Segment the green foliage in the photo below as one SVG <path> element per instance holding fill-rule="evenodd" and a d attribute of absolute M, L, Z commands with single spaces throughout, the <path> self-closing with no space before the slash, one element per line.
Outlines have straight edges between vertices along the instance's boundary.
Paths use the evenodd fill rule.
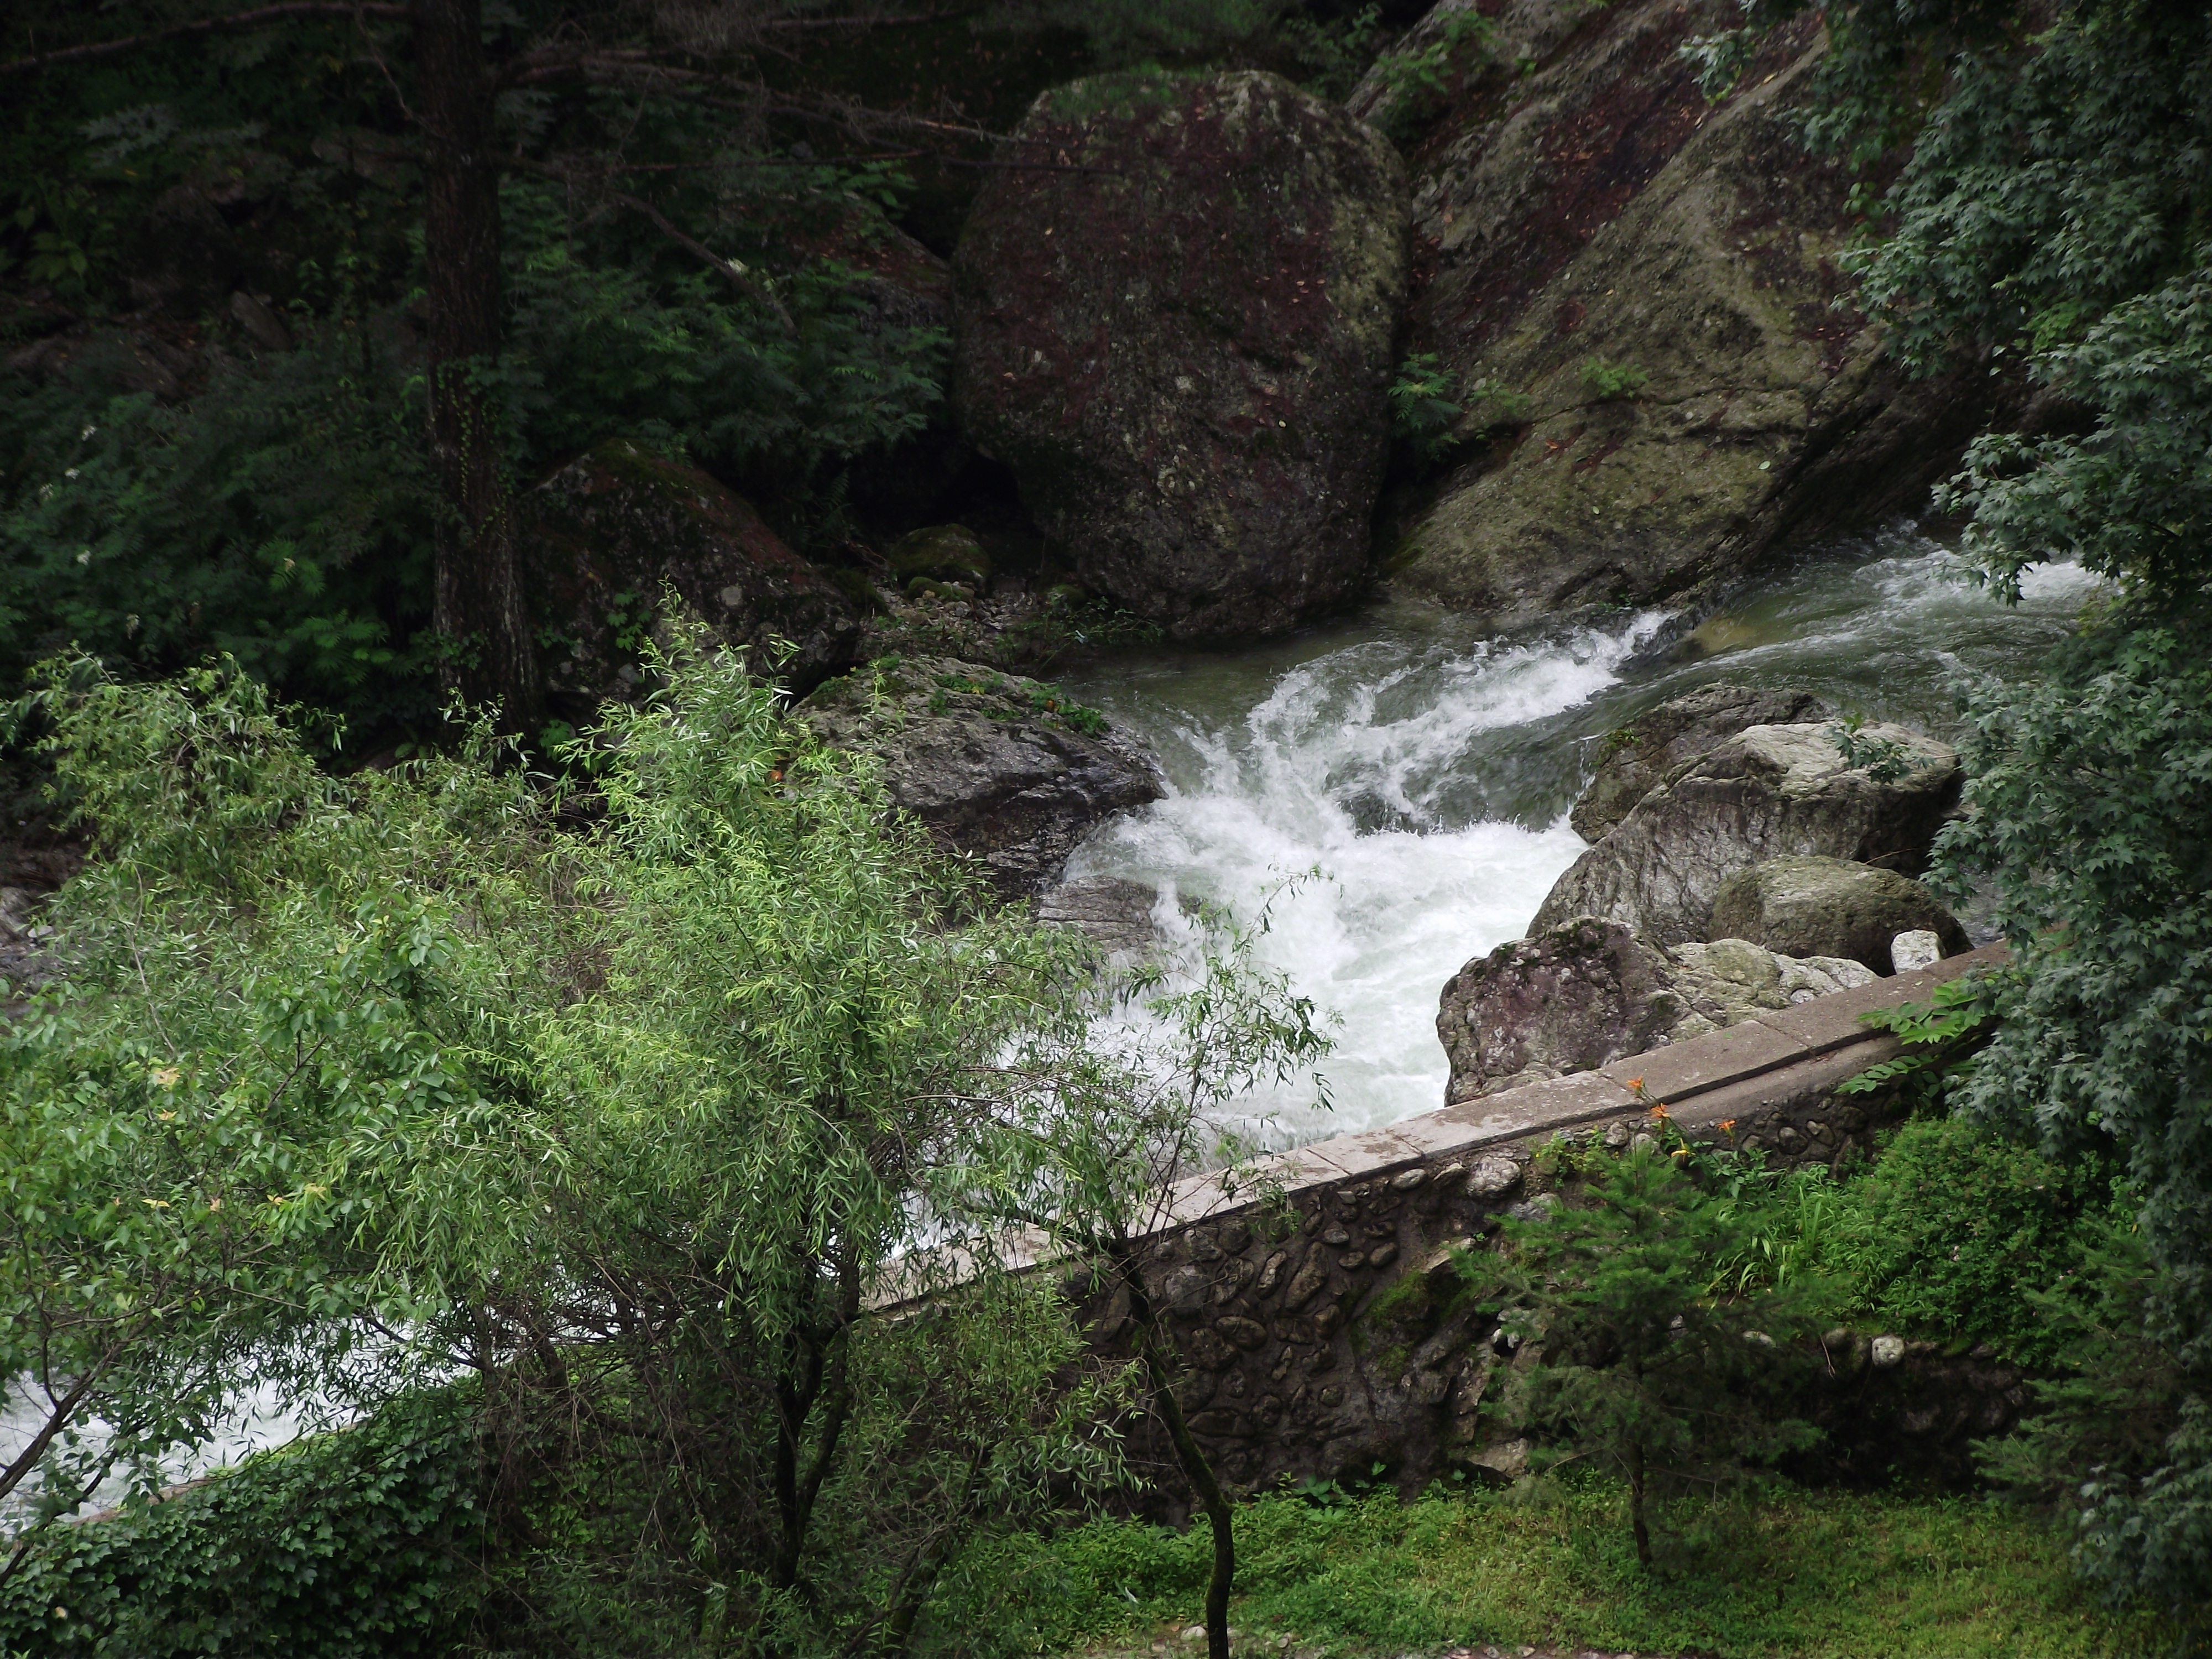
<path fill-rule="evenodd" d="M 1376 58 L 1372 72 L 1382 88 L 1370 118 L 1380 131 L 1402 143 L 1441 115 L 1457 82 L 1498 63 L 1498 33 L 1494 21 L 1470 4 L 1444 14 L 1424 45 L 1400 46 Z"/>
<path fill-rule="evenodd" d="M 0 404 L 0 438 L 11 459 L 0 495 L 0 672 L 16 679 L 37 653 L 77 643 L 119 666 L 160 672 L 217 652 L 296 695 L 363 721 L 428 715 L 428 658 L 411 637 L 427 618 L 432 514 L 419 428 L 395 340 L 386 321 L 361 313 L 343 295 L 329 318 L 296 317 L 298 350 L 219 364 L 191 404 L 171 406 L 114 385 L 121 348 L 84 353 L 64 382 L 34 391 L 19 380 Z"/>
<path fill-rule="evenodd" d="M 1791 1345 L 1820 1312 L 1819 1287 L 1802 1281 L 1715 1291 L 1747 1246 L 1743 1206 L 1718 1199 L 1653 1141 L 1591 1168 L 1583 1194 L 1533 1220 L 1507 1222 L 1504 1255 L 1467 1259 L 1479 1288 L 1500 1298 L 1502 1327 L 1518 1341 L 1542 1343 L 1541 1362 L 1513 1371 L 1505 1410 L 1514 1425 L 1560 1437 L 1581 1455 L 1599 1455 L 1626 1478 L 1638 1560 L 1651 1561 L 1646 1510 L 1652 1495 L 1672 1483 L 1730 1479 L 1817 1440 L 1817 1431 L 1779 1409 L 1797 1359 Z"/>
<path fill-rule="evenodd" d="M 1187 988 L 1103 981 L 1078 938 L 1001 910 L 891 806 L 872 765 L 819 747 L 740 666 L 682 636 L 647 661 L 663 690 L 570 747 L 568 784 L 531 778 L 480 728 L 461 750 L 339 780 L 320 772 L 267 694 L 235 668 L 124 685 L 83 660 L 49 669 L 38 709 L 55 773 L 98 839 L 95 858 L 53 914 L 73 975 L 6 1030 L 5 1359 L 58 1392 L 89 1370 L 119 1453 L 142 1458 L 196 1437 L 225 1391 L 259 1383 L 370 1407 L 423 1377 L 477 1373 L 499 1492 L 489 1644 L 528 1650 L 560 1629 L 586 1650 L 623 1651 L 635 1630 L 673 1652 L 898 1644 L 949 1553 L 975 1528 L 1015 1524 L 1115 1480 L 1123 1378 L 1089 1364 L 1052 1280 L 995 1273 L 1010 1206 L 1055 1230 L 1120 1229 L 1161 1167 L 1212 1146 L 1200 1109 L 1314 1045 L 1311 1009 L 1228 958 L 1209 958 Z M 1119 997 L 1139 1040 L 1094 1044 L 1092 1021 Z M 49 1456 L 60 1508 L 83 1485 Z"/>
<path fill-rule="evenodd" d="M 1584 361 L 1578 372 L 1581 385 L 1591 398 L 1599 402 L 1631 400 L 1650 380 L 1650 374 L 1633 363 L 1613 364 L 1594 355 Z"/>
<path fill-rule="evenodd" d="M 1863 1024 L 1889 1030 L 1899 1037 L 1906 1052 L 1863 1071 L 1837 1086 L 1838 1095 L 1866 1095 L 1900 1087 L 1917 1106 L 1936 1106 L 1972 1073 L 1976 1052 L 1992 1032 L 1996 1018 L 1995 991 L 1990 977 L 1978 971 L 1937 986 L 1927 1004 L 1906 1003 L 1862 1014 Z"/>
<path fill-rule="evenodd" d="M 1687 1495 L 1674 1507 L 1677 1534 L 1660 1573 L 1640 1569 L 1626 1534 L 1626 1493 L 1620 1483 L 1570 1475 L 1545 1482 L 1541 1503 L 1524 1492 L 1425 1494 L 1404 1503 L 1391 1491 L 1320 1504 L 1292 1492 L 1241 1504 L 1237 1520 L 1242 1591 L 1233 1620 L 1254 1650 L 1349 1656 L 1543 1645 L 1548 1650 L 1895 1659 L 2150 1659 L 2172 1652 L 2172 1632 L 2154 1618 L 2101 1610 L 2068 1572 L 2064 1544 L 2039 1518 L 2008 1504 L 1843 1491 Z M 1050 1535 L 1000 1534 L 980 1540 L 951 1571 L 918 1637 L 920 1652 L 995 1659 L 1025 1654 L 1139 1653 L 1193 1621 L 1207 1571 L 1204 1536 L 1109 1517 Z"/>
<path fill-rule="evenodd" d="M 1466 413 L 1457 376 L 1441 368 L 1437 353 L 1417 353 L 1404 360 L 1388 389 L 1394 436 L 1410 448 L 1417 465 L 1424 469 L 1431 466 L 1455 446 L 1455 429 Z"/>
<path fill-rule="evenodd" d="M 1856 1285 L 1858 1305 L 1881 1322 L 1957 1344 L 1988 1343 L 2010 1359 L 2047 1364 L 2063 1345 L 2044 1297 L 2056 1287 L 2077 1280 L 2086 1269 L 2087 1255 L 2115 1224 L 2124 1226 L 2129 1200 L 2108 1161 L 2051 1159 L 1963 1120 L 1917 1120 L 1895 1131 L 1872 1166 L 1851 1184 L 1849 1206 L 1824 1255 L 1828 1270 Z"/>
<path fill-rule="evenodd" d="M 941 396 L 950 341 L 943 329 L 899 322 L 878 314 L 865 279 L 833 260 L 802 262 L 777 284 L 793 329 L 718 277 L 690 266 L 672 277 L 655 270 L 658 260 L 598 245 L 605 237 L 579 236 L 556 193 L 536 183 L 509 185 L 503 196 L 509 262 L 510 349 L 501 367 L 522 474 L 544 471 L 610 434 L 634 434 L 649 446 L 690 461 L 797 515 L 795 541 L 830 531 L 808 517 L 835 504 L 830 485 L 839 470 L 862 454 L 878 453 L 923 428 Z M 814 198 L 846 206 L 866 222 L 881 215 L 875 196 L 899 191 L 896 175 L 849 173 L 824 166 L 777 178 L 775 191 L 732 189 L 731 209 L 760 216 L 790 215 Z"/>
<path fill-rule="evenodd" d="M 410 1396 L 358 1427 L 257 1455 L 159 1502 L 135 1502 L 106 1518 L 51 1532 L 0 1588 L 0 1651 L 151 1659 L 209 1654 L 288 1659 L 386 1659 L 448 1654 L 483 1594 L 478 1566 L 483 1527 L 474 1398 L 462 1389 Z"/>
<path fill-rule="evenodd" d="M 1825 733 L 1849 769 L 1863 770 L 1873 781 L 1890 783 L 1909 776 L 1923 764 L 1923 758 L 1912 746 L 1902 741 L 1865 732 L 1865 715 L 1854 710 L 1826 727 Z"/>

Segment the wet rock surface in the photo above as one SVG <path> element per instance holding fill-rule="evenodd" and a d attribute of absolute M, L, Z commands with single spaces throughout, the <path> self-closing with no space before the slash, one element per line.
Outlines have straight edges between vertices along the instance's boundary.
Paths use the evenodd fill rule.
<path fill-rule="evenodd" d="M 977 199 L 955 258 L 955 407 L 978 448 L 1010 467 L 1038 525 L 1068 553 L 1085 584 L 1182 638 L 1277 631 L 1351 593 L 1368 568 L 1370 512 L 1382 478 L 1390 426 L 1387 399 L 1405 280 L 1404 181 L 1396 154 L 1370 129 L 1273 75 L 1243 71 L 1191 82 L 1139 75 L 1085 80 L 1044 95 L 1017 133 L 1023 166 L 996 173 Z"/>
<path fill-rule="evenodd" d="M 1643 603 L 1742 571 L 1784 538 L 1805 539 L 1918 508 L 1989 406 L 1986 384 L 1906 381 L 1885 356 L 1881 330 L 1853 308 L 1836 258 L 1851 234 L 1848 173 L 1809 155 L 1794 127 L 1824 48 L 1815 16 L 1776 30 L 1729 98 L 1709 106 L 1680 50 L 1686 41 L 1736 26 L 1731 0 L 1634 0 L 1595 11 L 1567 0 L 1511 0 L 1492 12 L 1499 48 L 1410 146 L 1415 257 L 1412 347 L 1432 351 L 1476 396 L 1461 428 L 1468 449 L 1410 509 L 1391 565 L 1403 582 L 1447 604 L 1516 618 L 1597 604 Z M 1378 82 L 1354 97 L 1353 108 L 1375 109 L 1387 93 Z"/>
<path fill-rule="evenodd" d="M 1619 823 L 1642 798 L 1677 769 L 1707 754 L 1728 738 L 1755 725 L 1811 723 L 1832 713 L 1826 702 L 1812 692 L 1795 688 L 1756 688 L 1723 682 L 1703 686 L 1684 696 L 1659 704 L 1600 741 L 1594 775 L 1570 812 L 1571 826 L 1587 841 L 1596 842 Z"/>
<path fill-rule="evenodd" d="M 1893 942 L 1899 933 L 1926 931 L 1936 935 L 1940 957 L 1961 954 L 1972 947 L 1962 926 L 1925 886 L 1893 871 L 1832 858 L 1788 855 L 1763 862 L 1727 880 L 1716 894 L 1711 926 L 1716 935 L 1747 940 L 1790 955 L 1846 957 L 1884 975 L 1900 970 L 1893 960 Z"/>
<path fill-rule="evenodd" d="M 1749 727 L 1668 776 L 1559 879 L 1531 923 L 1531 933 L 1553 930 L 1581 915 L 1625 921 L 1638 934 L 1668 945 L 1711 937 L 1714 901 L 1729 878 L 1771 858 L 1810 854 L 1918 873 L 1941 823 L 1957 801 L 1962 774 L 1952 747 L 1899 726 L 1866 725 L 1852 740 L 1881 757 L 1872 764 L 1847 762 L 1832 726 L 1798 724 Z"/>
<path fill-rule="evenodd" d="M 1050 686 L 951 658 L 884 661 L 823 686 L 796 705 L 793 713 L 827 743 L 882 757 L 887 787 L 896 805 L 921 822 L 946 851 L 980 860 L 998 891 L 1010 897 L 1033 896 L 1053 882 L 1077 843 L 1108 814 L 1158 799 L 1162 787 L 1148 754 Z"/>
<path fill-rule="evenodd" d="M 1109 952 L 1139 955 L 1150 951 L 1161 939 L 1152 915 L 1158 896 L 1156 890 L 1143 884 L 1118 878 L 1064 883 L 1048 890 L 1038 898 L 1037 920 L 1045 924 L 1074 927 Z"/>
<path fill-rule="evenodd" d="M 1664 949 L 1639 938 L 1624 923 L 1584 916 L 1474 958 L 1448 982 L 1440 997 L 1437 1029 L 1450 1064 L 1446 1105 L 1599 1067 L 1872 979 L 1875 974 L 1857 963 L 1833 958 L 1801 960 L 1734 939 Z"/>
<path fill-rule="evenodd" d="M 604 441 L 528 492 L 518 508 L 525 514 L 524 547 L 539 623 L 557 643 L 544 653 L 552 705 L 580 725 L 606 696 L 622 695 L 635 677 L 636 647 L 667 586 L 726 642 L 745 652 L 752 672 L 804 691 L 853 665 L 862 635 L 862 611 L 825 574 L 787 548 L 744 500 L 701 471 L 663 459 L 628 439 Z"/>

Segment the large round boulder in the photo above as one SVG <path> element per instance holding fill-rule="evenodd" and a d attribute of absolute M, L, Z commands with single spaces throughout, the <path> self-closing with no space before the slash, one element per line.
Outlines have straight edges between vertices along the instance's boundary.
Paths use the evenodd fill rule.
<path fill-rule="evenodd" d="M 1077 843 L 1109 813 L 1158 799 L 1162 787 L 1150 757 L 1108 727 L 1102 716 L 1038 682 L 953 659 L 889 659 L 819 688 L 793 710 L 824 742 L 879 757 L 893 801 L 924 824 L 945 851 L 980 860 L 998 891 L 1009 897 L 1035 896 L 1055 879 Z"/>
<path fill-rule="evenodd" d="M 1647 793 L 1676 769 L 1711 751 L 1726 739 L 1753 726 L 1808 723 L 1831 712 L 1830 707 L 1814 693 L 1796 688 L 1754 688 L 1721 681 L 1657 705 L 1601 740 L 1594 775 L 1571 811 L 1571 825 L 1584 839 L 1595 842 L 1612 830 Z"/>
<path fill-rule="evenodd" d="M 1712 938 L 1714 900 L 1729 878 L 1771 858 L 1811 854 L 1917 874 L 1962 786 L 1958 756 L 1949 745 L 1899 726 L 1870 723 L 1850 732 L 1835 723 L 1753 726 L 1668 777 L 1559 878 L 1530 925 L 1533 934 L 1588 915 L 1619 921 L 1664 945 Z"/>
<path fill-rule="evenodd" d="M 1763 862 L 1728 879 L 1716 895 L 1711 927 L 1718 936 L 1740 938 L 1792 956 L 1847 957 L 1885 976 L 1894 973 L 1891 943 L 1899 933 L 1925 931 L 1936 934 L 1942 956 L 1962 954 L 1972 947 L 1960 923 L 1923 884 L 1894 872 L 1856 862 L 1818 856 L 1784 856 Z"/>
<path fill-rule="evenodd" d="M 1874 973 L 1856 962 L 1834 958 L 1796 959 L 1736 939 L 1662 949 L 1620 922 L 1584 915 L 1470 961 L 1443 989 L 1437 1029 L 1450 1064 L 1447 1105 L 1532 1083 L 1589 1070 L 1873 979 Z"/>
<path fill-rule="evenodd" d="M 862 614 L 830 576 L 787 547 L 747 501 L 708 475 L 618 438 L 604 441 L 530 490 L 520 505 L 535 619 L 552 645 L 544 653 L 552 708 L 580 724 L 604 699 L 635 683 L 637 646 L 669 588 L 726 644 L 746 653 L 750 671 L 804 691 L 854 665 L 863 630 Z"/>
<path fill-rule="evenodd" d="M 1084 80 L 1041 97 L 1020 127 L 1012 160 L 980 193 L 955 257 L 955 405 L 977 447 L 1010 467 L 1038 525 L 1065 548 L 1085 583 L 1182 638 L 1276 631 L 1352 592 L 1368 567 L 1370 514 L 1382 479 L 1389 434 L 1388 394 L 1407 271 L 1403 177 L 1395 150 L 1373 131 L 1273 74 L 1245 71 L 1197 81 L 1139 74 Z"/>

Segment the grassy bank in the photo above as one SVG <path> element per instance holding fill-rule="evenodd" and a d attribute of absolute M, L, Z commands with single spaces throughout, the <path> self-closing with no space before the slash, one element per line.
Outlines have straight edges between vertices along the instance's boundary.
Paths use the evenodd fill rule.
<path fill-rule="evenodd" d="M 2112 1614 L 2069 1575 L 2063 1539 L 2034 1516 L 1986 1501 L 1789 1491 L 1760 1505 L 1734 1499 L 1686 1503 L 1671 1511 L 1667 1548 L 1656 1571 L 1639 1572 L 1625 1524 L 1625 1497 L 1611 1483 L 1589 1480 L 1553 1488 L 1541 1504 L 1488 1495 L 1434 1495 L 1404 1506 L 1389 1493 L 1320 1504 L 1284 1495 L 1252 1502 L 1238 1516 L 1239 1596 L 1231 1616 L 1244 1649 L 1302 1658 L 1438 1650 L 1452 1644 L 1521 1644 L 1796 1659 L 2121 1659 L 2171 1653 L 2175 1632 L 2146 1614 Z M 947 1582 L 931 1621 L 930 1644 L 938 1652 L 1065 1654 L 1084 1650 L 1147 1650 L 1199 1616 L 1207 1560 L 1202 1529 L 1183 1535 L 1131 1522 L 1100 1521 L 1050 1539 L 1001 1539 L 973 1551 Z"/>

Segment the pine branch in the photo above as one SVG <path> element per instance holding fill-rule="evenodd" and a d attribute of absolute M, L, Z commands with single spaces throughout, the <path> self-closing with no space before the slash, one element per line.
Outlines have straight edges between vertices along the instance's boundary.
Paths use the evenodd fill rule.
<path fill-rule="evenodd" d="M 180 23 L 134 35 L 31 56 L 0 64 L 0 75 L 27 72 L 67 63 L 87 61 L 129 52 L 167 40 L 258 27 L 301 18 L 333 18 L 405 20 L 412 9 L 406 4 L 354 3 L 350 0 L 289 0 L 288 3 L 273 4 L 247 11 Z"/>

